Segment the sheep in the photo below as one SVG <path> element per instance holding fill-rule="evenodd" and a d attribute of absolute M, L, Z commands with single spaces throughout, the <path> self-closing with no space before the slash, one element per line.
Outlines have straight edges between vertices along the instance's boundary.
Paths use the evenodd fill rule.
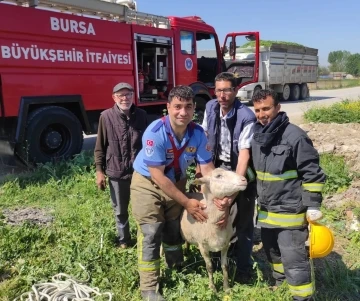
<path fill-rule="evenodd" d="M 216 168 L 208 175 L 194 180 L 193 184 L 197 185 L 202 184 L 202 193 L 188 193 L 187 196 L 191 198 L 197 199 L 207 206 L 205 210 L 208 216 L 206 223 L 197 222 L 186 210 L 183 211 L 180 222 L 181 224 L 181 234 L 184 240 L 188 243 L 196 245 L 199 249 L 205 261 L 209 279 L 209 287 L 216 292 L 216 289 L 213 280 L 213 272 L 211 260 L 209 252 L 216 252 L 221 251 L 221 266 L 223 273 L 223 288 L 225 292 L 229 290 L 228 276 L 227 255 L 228 250 L 233 231 L 231 222 L 228 222 L 225 229 L 221 229 L 216 224 L 222 217 L 224 213 L 217 208 L 213 201 L 214 198 L 223 198 L 226 196 L 230 196 L 238 192 L 246 189 L 247 183 L 245 177 L 239 175 L 232 171 L 228 171 L 220 168 Z"/>

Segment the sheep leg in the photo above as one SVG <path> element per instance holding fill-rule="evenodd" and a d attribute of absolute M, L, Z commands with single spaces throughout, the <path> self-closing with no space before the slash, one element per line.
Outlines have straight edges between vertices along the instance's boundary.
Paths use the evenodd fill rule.
<path fill-rule="evenodd" d="M 228 266 L 227 255 L 229 247 L 229 244 L 227 247 L 222 250 L 221 251 L 221 266 L 223 273 L 223 288 L 225 292 L 229 291 L 230 290 L 228 276 Z"/>
<path fill-rule="evenodd" d="M 213 271 L 210 254 L 209 251 L 204 248 L 203 245 L 199 244 L 199 247 L 198 245 L 201 254 L 205 261 L 206 267 L 208 273 L 209 281 L 209 288 L 216 292 L 216 290 L 213 279 Z"/>

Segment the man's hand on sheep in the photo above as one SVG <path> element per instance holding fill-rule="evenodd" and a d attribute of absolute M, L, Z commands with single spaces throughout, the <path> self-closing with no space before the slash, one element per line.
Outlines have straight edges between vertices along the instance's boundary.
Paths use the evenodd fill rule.
<path fill-rule="evenodd" d="M 195 199 L 189 199 L 185 204 L 184 206 L 188 213 L 195 219 L 200 222 L 205 222 L 208 217 L 206 213 L 202 210 L 206 208 L 206 205 Z"/>
<path fill-rule="evenodd" d="M 230 196 L 225 197 L 222 199 L 214 198 L 214 203 L 216 206 L 220 211 L 224 211 L 226 208 L 230 207 L 234 200 L 238 194 L 238 192 Z"/>
<path fill-rule="evenodd" d="M 220 221 L 215 224 L 218 225 L 221 230 L 222 228 L 222 230 L 226 228 L 228 221 L 230 211 L 229 208 L 230 207 L 226 208 L 225 213 L 224 211 L 224 216 L 223 214 Z"/>

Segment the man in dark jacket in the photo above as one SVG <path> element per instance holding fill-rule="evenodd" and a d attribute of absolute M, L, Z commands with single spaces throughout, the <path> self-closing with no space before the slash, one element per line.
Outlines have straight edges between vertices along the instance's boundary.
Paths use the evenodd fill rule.
<path fill-rule="evenodd" d="M 271 90 L 260 90 L 252 99 L 257 120 L 254 126 L 254 133 L 252 143 L 252 157 L 257 176 L 258 210 L 258 224 L 261 228 L 261 236 L 265 252 L 273 270 L 273 275 L 278 286 L 286 279 L 295 301 L 313 300 L 314 287 L 308 253 L 305 244 L 308 238 L 308 221 L 315 221 L 322 217 L 320 207 L 322 200 L 322 190 L 326 177 L 319 165 L 319 154 L 314 148 L 312 142 L 304 131 L 295 125 L 291 124 L 285 112 L 280 112 L 280 106 L 275 92 Z"/>
<path fill-rule="evenodd" d="M 256 120 L 254 113 L 251 110 L 236 99 L 237 90 L 236 83 L 236 79 L 233 73 L 223 72 L 216 76 L 215 81 L 215 93 L 217 98 L 209 101 L 206 105 L 206 109 L 202 126 L 206 132 L 209 142 L 209 146 L 212 152 L 212 156 L 215 167 L 220 167 L 227 170 L 231 170 L 243 176 L 247 176 L 248 184 L 247 189 L 239 194 L 233 204 L 228 203 L 222 204 L 215 201 L 220 210 L 228 210 L 231 206 L 231 220 L 236 231 L 234 235 L 233 241 L 237 241 L 234 245 L 233 252 L 236 258 L 237 270 L 237 275 L 236 279 L 242 281 L 245 276 L 247 279 L 252 268 L 252 254 L 254 225 L 253 221 L 256 193 L 255 175 L 251 167 L 251 156 L 250 152 L 252 133 L 252 128 Z"/>
<path fill-rule="evenodd" d="M 133 163 L 142 146 L 141 138 L 147 126 L 147 116 L 145 111 L 136 107 L 133 103 L 133 88 L 130 84 L 122 82 L 116 85 L 113 89 L 112 99 L 116 102 L 113 107 L 102 112 L 99 121 L 98 133 L 94 152 L 96 169 L 96 182 L 99 189 L 105 189 L 106 185 L 106 181 L 105 174 L 108 178 L 112 205 L 114 210 L 115 219 L 118 233 L 118 245 L 122 248 L 126 248 L 131 240 L 129 228 L 129 219 L 128 208 L 130 197 L 130 187 L 133 170 Z"/>

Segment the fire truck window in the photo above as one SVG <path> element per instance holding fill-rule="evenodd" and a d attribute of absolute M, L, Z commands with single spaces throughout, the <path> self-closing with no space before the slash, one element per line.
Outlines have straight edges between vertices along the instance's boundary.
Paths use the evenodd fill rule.
<path fill-rule="evenodd" d="M 181 44 L 181 53 L 184 54 L 194 54 L 194 34 L 191 32 L 186 31 L 182 31 L 180 32 Z"/>
<path fill-rule="evenodd" d="M 218 68 L 218 57 L 216 49 L 216 43 L 214 35 L 210 33 L 198 32 L 196 34 L 197 64 L 198 70 L 198 80 L 204 83 L 208 86 L 214 86 L 214 79 L 217 73 Z"/>

